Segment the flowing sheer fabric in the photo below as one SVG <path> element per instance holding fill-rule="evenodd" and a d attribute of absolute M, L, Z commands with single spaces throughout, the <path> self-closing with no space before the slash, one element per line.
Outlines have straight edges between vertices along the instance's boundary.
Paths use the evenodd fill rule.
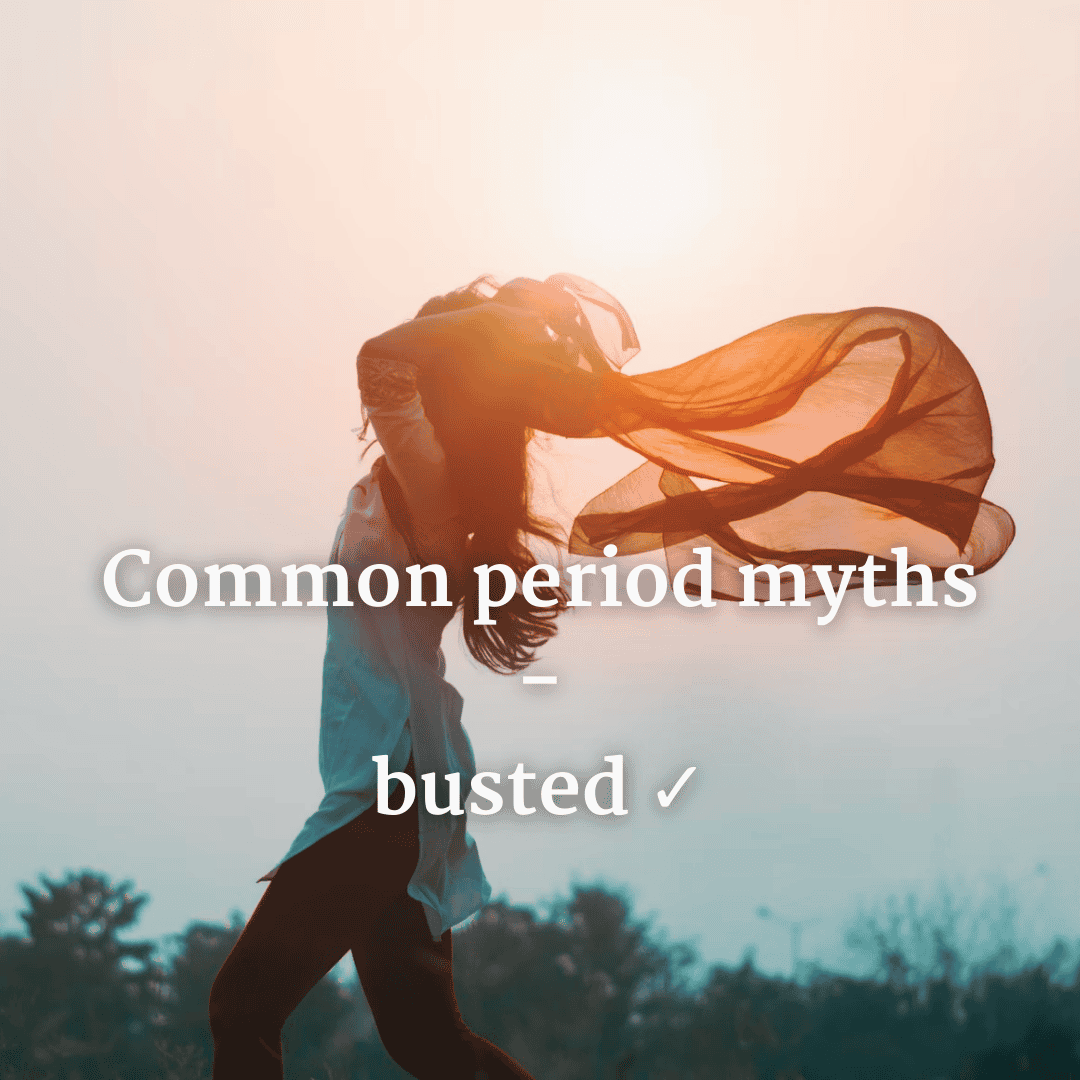
<path fill-rule="evenodd" d="M 590 282 L 564 273 L 540 282 L 518 278 L 499 289 L 496 300 L 541 311 L 572 359 L 564 373 L 536 375 L 519 417 L 533 427 L 567 437 L 610 437 L 648 460 L 588 503 L 573 522 L 570 553 L 598 557 L 606 544 L 616 543 L 620 556 L 664 549 L 670 575 L 697 558 L 694 547 L 712 547 L 714 598 L 737 600 L 744 594 L 739 567 L 749 564 L 861 566 L 870 555 L 883 567 L 875 579 L 880 585 L 896 581 L 895 547 L 907 547 L 907 564 L 925 563 L 939 580 L 948 566 L 961 562 L 982 573 L 999 560 L 1015 536 L 1008 512 L 980 497 L 994 464 L 989 414 L 976 375 L 959 349 L 936 324 L 918 314 L 886 308 L 798 316 L 773 324 L 672 368 L 629 377 L 619 370 L 640 347 L 629 317 L 618 301 Z M 806 573 L 807 596 L 823 592 L 815 574 Z M 791 576 L 785 576 L 786 599 L 792 596 Z"/>

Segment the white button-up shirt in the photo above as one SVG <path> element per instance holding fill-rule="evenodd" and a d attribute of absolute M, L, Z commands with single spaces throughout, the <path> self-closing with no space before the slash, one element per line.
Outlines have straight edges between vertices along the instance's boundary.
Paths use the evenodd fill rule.
<path fill-rule="evenodd" d="M 440 646 L 441 634 L 453 614 L 453 607 L 406 607 L 410 583 L 404 567 L 415 564 L 407 544 L 391 521 L 379 487 L 370 474 L 351 489 L 330 559 L 347 570 L 353 607 L 328 606 L 328 635 L 324 666 L 318 762 L 326 794 L 289 849 L 286 860 L 363 813 L 376 803 L 376 756 L 388 754 L 390 771 L 404 771 L 411 754 L 416 776 L 434 772 L 438 782 L 438 806 L 448 806 L 447 773 L 459 773 L 463 799 L 476 768 L 472 748 L 461 723 L 462 697 L 445 679 L 445 659 Z M 443 564 L 451 574 L 462 557 L 465 536 L 452 501 L 443 454 L 417 394 L 404 403 L 369 409 L 370 419 L 390 468 L 401 487 L 412 518 L 414 548 L 423 560 Z M 423 905 L 434 938 L 478 910 L 491 895 L 464 815 L 433 815 L 426 811 L 423 784 L 418 782 L 419 859 L 407 892 Z M 396 600 L 382 609 L 365 605 L 354 592 L 359 573 L 374 562 L 394 567 L 402 587 Z M 384 576 L 376 572 L 372 591 L 379 596 Z"/>

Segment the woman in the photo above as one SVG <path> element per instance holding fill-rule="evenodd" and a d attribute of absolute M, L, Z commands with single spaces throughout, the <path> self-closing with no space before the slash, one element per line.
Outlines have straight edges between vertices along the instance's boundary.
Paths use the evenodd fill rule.
<path fill-rule="evenodd" d="M 932 322 L 907 312 L 873 309 L 788 319 L 674 368 L 628 378 L 617 369 L 639 349 L 630 318 L 613 297 L 583 279 L 558 274 L 542 282 L 518 278 L 499 289 L 486 279 L 424 305 L 416 318 L 364 344 L 357 362 L 361 399 L 385 455 L 352 490 L 330 560 L 347 568 L 350 583 L 373 562 L 395 568 L 436 563 L 447 568 L 451 594 L 445 605 L 329 606 L 319 759 L 327 794 L 280 865 L 214 985 L 210 1003 L 215 1080 L 281 1078 L 281 1025 L 315 983 L 350 950 L 382 1040 L 396 1062 L 416 1077 L 505 1079 L 529 1074 L 463 1024 L 454 999 L 450 928 L 480 908 L 490 893 L 462 815 L 430 813 L 420 797 L 401 812 L 377 813 L 377 756 L 411 788 L 417 776 L 458 773 L 466 791 L 475 761 L 460 722 L 461 698 L 445 680 L 440 634 L 458 608 L 471 655 L 494 671 L 519 672 L 551 636 L 567 600 L 560 589 L 547 591 L 548 607 L 533 607 L 517 593 L 492 625 L 477 625 L 473 566 L 505 562 L 521 576 L 530 563 L 529 538 L 556 539 L 529 511 L 526 446 L 534 428 L 569 437 L 609 436 L 642 455 L 643 464 L 591 501 L 573 524 L 570 551 L 597 555 L 612 542 L 623 555 L 664 548 L 672 574 L 704 543 L 712 549 L 714 596 L 733 600 L 742 594 L 738 567 L 747 563 L 858 564 L 871 554 L 886 564 L 876 583 L 896 580 L 890 547 L 902 544 L 938 578 L 959 559 L 979 573 L 995 563 L 1013 538 L 1011 518 L 980 496 L 992 466 L 989 419 L 977 380 L 960 351 Z M 436 806 L 449 806 L 445 784 L 436 792 Z"/>
<path fill-rule="evenodd" d="M 466 791 L 475 766 L 460 720 L 461 698 L 445 680 L 440 636 L 458 606 L 466 605 L 465 639 L 474 657 L 495 671 L 519 671 L 554 632 L 554 617 L 566 604 L 560 590 L 547 590 L 553 606 L 537 610 L 516 597 L 493 626 L 475 626 L 463 586 L 475 564 L 503 562 L 522 572 L 531 562 L 524 538 L 551 536 L 527 509 L 526 446 L 531 433 L 515 415 L 510 395 L 522 395 L 534 372 L 568 370 L 568 351 L 552 340 L 542 314 L 499 303 L 487 303 L 478 285 L 427 303 L 416 319 L 366 343 L 356 362 L 362 405 L 386 456 L 352 489 L 330 561 L 345 567 L 351 582 L 372 562 L 392 566 L 405 581 L 405 566 L 436 563 L 448 569 L 451 606 L 329 606 L 319 759 L 327 795 L 270 878 L 268 888 L 214 983 L 210 1004 L 215 1080 L 255 1080 L 282 1076 L 280 1031 L 287 1017 L 317 982 L 350 950 L 385 1048 L 398 1064 L 417 1078 L 528 1078 L 523 1068 L 465 1026 L 455 1005 L 450 927 L 476 911 L 491 894 L 462 816 L 427 814 L 422 795 L 400 814 L 377 813 L 375 756 L 388 755 L 388 771 L 416 775 L 459 773 Z M 498 356 L 504 369 L 499 391 L 482 367 Z M 441 786 L 437 804 L 449 805 Z"/>

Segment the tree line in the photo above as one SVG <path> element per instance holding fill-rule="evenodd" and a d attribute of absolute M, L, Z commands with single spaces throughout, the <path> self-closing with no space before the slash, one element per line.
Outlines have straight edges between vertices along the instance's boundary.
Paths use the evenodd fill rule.
<path fill-rule="evenodd" d="M 1063 942 L 1037 962 L 1009 965 L 993 960 L 966 968 L 946 927 L 915 918 L 916 935 L 902 935 L 899 920 L 863 919 L 853 937 L 872 954 L 876 970 L 862 978 L 815 969 L 799 982 L 763 975 L 749 959 L 736 968 L 715 965 L 703 976 L 692 947 L 667 940 L 634 913 L 627 897 L 604 886 L 579 886 L 542 915 L 527 907 L 495 901 L 455 936 L 455 978 L 462 1014 L 473 1029 L 501 1045 L 541 1080 L 1073 1080 L 1080 1080 L 1080 986 Z M 212 1054 L 206 1007 L 212 981 L 244 925 L 238 917 L 229 924 L 191 923 L 160 961 L 156 942 L 128 940 L 147 897 L 101 873 L 86 871 L 24 887 L 23 934 L 0 937 L 0 1080 L 206 1080 Z M 405 1075 L 386 1056 L 358 985 L 327 977 L 305 999 L 283 1032 L 288 1080 L 394 1080 Z"/>

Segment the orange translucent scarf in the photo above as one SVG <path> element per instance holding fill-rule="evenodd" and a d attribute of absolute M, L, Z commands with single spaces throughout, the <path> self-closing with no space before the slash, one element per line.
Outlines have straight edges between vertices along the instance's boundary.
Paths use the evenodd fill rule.
<path fill-rule="evenodd" d="M 980 574 L 1000 560 L 1016 532 L 1009 513 L 980 497 L 993 467 L 990 419 L 978 379 L 963 354 L 936 324 L 917 314 L 886 308 L 798 316 L 770 325 L 675 367 L 628 377 L 619 370 L 639 347 L 627 313 L 612 296 L 585 280 L 562 273 L 542 283 L 519 278 L 500 289 L 496 300 L 543 309 L 555 334 L 572 344 L 579 366 L 565 377 L 540 376 L 522 418 L 535 427 L 570 437 L 610 437 L 647 459 L 642 465 L 590 500 L 573 523 L 570 552 L 598 557 L 606 544 L 616 544 L 620 556 L 664 549 L 670 574 L 695 561 L 694 547 L 712 547 L 714 597 L 741 600 L 743 584 L 738 568 L 747 564 L 860 565 L 874 555 L 879 585 L 895 581 L 896 547 L 907 547 L 907 564 L 925 563 L 939 580 L 948 566 L 962 562 Z M 814 595 L 815 577 L 807 572 L 808 595 Z"/>

